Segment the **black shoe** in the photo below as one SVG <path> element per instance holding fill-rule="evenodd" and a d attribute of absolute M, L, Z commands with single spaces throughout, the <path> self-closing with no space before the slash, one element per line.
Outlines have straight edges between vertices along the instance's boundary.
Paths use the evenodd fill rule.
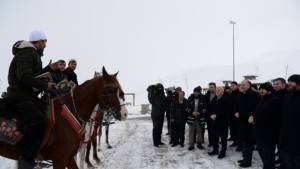
<path fill-rule="evenodd" d="M 159 142 L 159 145 L 165 145 L 165 143 L 161 142 Z"/>
<path fill-rule="evenodd" d="M 205 148 L 201 145 L 203 144 L 197 144 L 198 149 L 203 150 Z"/>
<path fill-rule="evenodd" d="M 175 143 L 171 146 L 174 147 L 175 147 L 180 144 L 177 143 Z"/>
<path fill-rule="evenodd" d="M 166 132 L 166 135 L 170 135 L 169 131 L 167 134 Z"/>
<path fill-rule="evenodd" d="M 226 156 L 225 153 L 220 153 L 218 157 L 218 159 L 222 159 Z"/>
<path fill-rule="evenodd" d="M 180 147 L 184 147 L 184 144 L 183 143 L 179 144 L 182 146 Z"/>
<path fill-rule="evenodd" d="M 24 158 L 20 157 L 18 161 L 18 169 L 33 169 L 35 167 L 35 163 L 34 160 L 25 160 Z"/>
<path fill-rule="evenodd" d="M 213 150 L 214 151 L 207 153 L 211 156 L 218 155 L 219 153 L 218 152 Z"/>
<path fill-rule="evenodd" d="M 233 141 L 233 138 L 231 137 L 227 140 L 229 141 Z"/>
<path fill-rule="evenodd" d="M 190 146 L 188 149 L 189 151 L 194 150 L 194 146 Z"/>
<path fill-rule="evenodd" d="M 159 144 L 154 144 L 155 147 L 159 147 Z"/>
<path fill-rule="evenodd" d="M 244 162 L 239 165 L 241 168 L 247 168 L 252 166 L 251 163 L 244 163 Z"/>

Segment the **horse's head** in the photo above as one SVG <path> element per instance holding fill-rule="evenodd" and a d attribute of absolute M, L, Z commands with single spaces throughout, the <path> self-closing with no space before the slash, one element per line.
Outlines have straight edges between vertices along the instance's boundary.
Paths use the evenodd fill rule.
<path fill-rule="evenodd" d="M 99 76 L 96 78 L 100 80 L 99 81 L 97 89 L 97 98 L 99 106 L 103 109 L 107 111 L 113 111 L 114 113 L 114 117 L 119 120 L 123 120 L 127 119 L 128 113 L 125 103 L 125 95 L 117 79 L 117 77 L 118 73 L 112 75 L 108 74 L 105 68 L 103 66 L 102 73 L 102 77 L 95 73 L 95 76 Z"/>

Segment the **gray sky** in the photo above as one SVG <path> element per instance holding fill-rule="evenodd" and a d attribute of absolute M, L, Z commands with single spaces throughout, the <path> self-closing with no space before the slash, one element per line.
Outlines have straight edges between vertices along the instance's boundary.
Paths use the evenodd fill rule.
<path fill-rule="evenodd" d="M 0 90 L 5 90 L 7 83 L 7 72 L 9 64 L 12 58 L 11 47 L 14 42 L 21 39 L 28 39 L 29 32 L 33 30 L 42 30 L 48 35 L 48 43 L 43 60 L 45 65 L 51 60 L 75 58 L 79 61 L 78 73 L 80 83 L 92 77 L 94 70 L 99 70 L 104 64 L 110 72 L 120 71 L 119 80 L 127 92 L 136 92 L 144 97 L 144 91 L 148 84 L 160 81 L 165 81 L 171 76 L 180 76 L 185 73 L 205 67 L 230 65 L 232 61 L 232 26 L 228 23 L 231 19 L 236 21 L 236 46 L 237 64 L 251 63 L 256 67 L 254 62 L 271 53 L 280 57 L 289 57 L 285 54 L 294 53 L 297 57 L 300 53 L 300 0 L 188 0 L 71 0 L 0 0 L 0 19 L 1 23 L 0 30 Z M 271 69 L 284 66 L 283 62 L 274 62 L 271 55 L 269 58 L 274 65 Z M 207 84 L 199 76 L 199 83 L 196 79 L 190 84 Z M 224 79 L 231 79 L 231 73 L 224 74 Z M 207 71 L 213 79 L 214 73 L 212 68 L 212 72 Z M 299 72 L 299 68 L 294 68 L 295 73 Z"/>

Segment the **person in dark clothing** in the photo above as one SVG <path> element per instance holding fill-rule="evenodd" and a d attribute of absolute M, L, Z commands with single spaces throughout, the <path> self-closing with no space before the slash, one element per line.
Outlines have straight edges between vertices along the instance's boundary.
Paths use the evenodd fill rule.
<path fill-rule="evenodd" d="M 256 107 L 259 101 L 259 95 L 251 89 L 251 82 L 247 80 L 245 80 L 241 82 L 240 89 L 241 93 L 238 98 L 238 106 L 236 114 L 235 112 L 235 117 L 238 118 L 239 136 L 241 139 L 243 148 L 242 152 L 243 156 L 243 160 L 239 160 L 240 166 L 240 167 L 244 168 L 249 167 L 252 165 L 252 154 L 254 149 L 254 145 L 255 141 L 253 135 L 253 126 L 247 122 L 250 116 L 256 109 Z"/>
<path fill-rule="evenodd" d="M 299 135 L 300 127 L 300 121 L 299 123 L 300 117 L 300 74 L 296 74 L 289 77 L 288 82 L 288 89 L 289 93 L 286 96 L 283 105 L 283 111 L 282 122 L 280 142 L 280 151 L 282 164 L 282 168 L 287 169 L 300 169 L 300 133 Z"/>
<path fill-rule="evenodd" d="M 240 94 L 239 88 L 238 87 L 238 83 L 234 81 L 235 82 L 231 82 L 231 87 L 230 85 L 231 90 L 231 94 L 229 95 L 231 108 L 231 113 L 229 118 L 229 122 L 230 132 L 231 139 L 233 142 L 231 146 L 230 144 L 230 147 L 234 147 L 237 146 L 237 151 L 238 151 L 242 150 L 242 146 L 241 142 L 239 138 L 238 131 L 238 119 L 233 115 L 237 112 L 238 98 Z"/>
<path fill-rule="evenodd" d="M 201 94 L 202 88 L 199 86 L 195 88 L 193 93 L 188 99 L 187 108 L 188 106 L 188 113 L 187 122 L 189 126 L 189 146 L 188 150 L 193 150 L 194 148 L 195 141 L 196 139 L 197 146 L 199 149 L 203 149 L 202 145 L 204 141 L 204 136 L 203 138 L 201 124 L 205 122 L 206 118 L 206 108 L 205 97 Z"/>
<path fill-rule="evenodd" d="M 258 151 L 263 163 L 263 169 L 275 169 L 275 154 L 276 144 L 278 140 L 278 135 L 277 137 L 278 130 L 278 126 L 280 119 L 280 101 L 274 94 L 274 89 L 270 83 L 265 83 L 260 86 L 259 92 L 261 96 L 261 100 L 258 105 L 255 112 L 249 117 L 249 123 L 254 125 L 254 134 L 257 146 Z"/>
<path fill-rule="evenodd" d="M 58 68 L 57 70 L 53 70 L 51 73 L 53 80 L 54 83 L 58 83 L 62 81 L 66 78 L 67 78 L 66 75 L 65 71 L 66 63 L 64 60 L 59 60 L 58 62 L 57 60 Z"/>
<path fill-rule="evenodd" d="M 175 103 L 174 104 L 171 111 L 171 124 L 172 122 L 171 135 L 173 144 L 172 147 L 174 147 L 178 145 L 179 144 L 183 147 L 184 147 L 185 133 L 185 126 L 187 118 L 187 101 L 184 97 L 184 93 L 183 91 L 179 91 L 177 95 L 179 95 L 178 96 Z"/>
<path fill-rule="evenodd" d="M 212 102 L 215 97 L 216 87 L 216 83 L 212 82 L 210 84 L 209 82 L 209 87 L 208 91 L 205 95 L 206 105 L 207 103 L 207 111 L 206 116 L 207 114 L 206 120 L 208 135 L 209 147 L 212 146 L 212 139 L 211 130 L 212 120 L 209 116 L 210 112 L 211 113 L 213 108 L 212 103 Z"/>
<path fill-rule="evenodd" d="M 167 107 L 166 112 L 167 123 L 167 127 L 168 131 L 167 131 L 166 135 L 171 135 L 171 121 L 170 117 L 171 113 L 171 108 L 173 105 L 172 106 L 173 102 L 173 96 L 172 98 L 173 93 L 170 91 L 166 91 L 167 95 L 166 100 Z M 172 143 L 172 137 L 170 143 L 171 145 Z"/>
<path fill-rule="evenodd" d="M 77 61 L 73 59 L 69 61 L 68 66 L 68 67 L 65 71 L 65 73 L 67 77 L 68 81 L 73 81 L 77 86 L 78 84 L 77 76 L 75 72 L 75 71 L 77 67 Z"/>
<path fill-rule="evenodd" d="M 164 93 L 164 88 L 162 84 L 158 84 L 156 85 L 152 85 L 148 87 L 148 99 L 150 103 L 151 104 L 152 104 L 151 116 L 153 124 L 153 142 L 155 147 L 159 147 L 160 145 L 164 145 L 164 143 L 162 143 L 161 138 L 164 120 L 165 113 L 166 109 L 166 97 Z"/>
<path fill-rule="evenodd" d="M 18 169 L 34 169 L 34 161 L 37 156 L 41 146 L 45 128 L 45 119 L 44 114 L 38 104 L 39 100 L 37 96 L 40 92 L 36 92 L 33 88 L 43 91 L 52 88 L 55 84 L 51 82 L 46 82 L 35 78 L 35 76 L 42 74 L 46 70 L 42 71 L 42 63 L 41 58 L 43 55 L 43 51 L 46 46 L 47 39 L 44 33 L 39 31 L 33 31 L 30 35 L 29 41 L 18 41 L 13 46 L 13 53 L 14 57 L 12 60 L 9 68 L 8 79 L 9 86 L 7 90 L 6 98 L 14 103 L 13 107 L 16 113 L 18 121 L 18 127 L 24 135 L 24 139 L 19 144 L 23 144 L 24 150 L 22 150 L 18 163 Z M 56 65 L 50 63 L 50 65 L 54 70 Z"/>
<path fill-rule="evenodd" d="M 282 107 L 284 102 L 284 99 L 287 93 L 288 93 L 287 88 L 286 80 L 283 78 L 277 78 L 273 80 L 273 87 L 275 91 L 275 93 L 274 93 L 280 100 L 281 109 L 280 113 L 280 117 L 284 116 L 283 115 Z M 280 147 L 279 142 L 281 126 L 282 126 L 281 123 L 278 125 L 277 126 L 279 127 L 277 135 L 278 140 L 276 144 L 277 148 L 277 152 L 276 155 L 278 159 L 276 161 L 277 166 L 276 167 L 280 168 L 281 161 L 280 156 Z"/>
<path fill-rule="evenodd" d="M 212 106 L 213 104 L 213 108 L 211 112 L 210 117 L 212 120 L 212 137 L 213 151 L 208 154 L 211 155 L 219 155 L 218 158 L 221 159 L 225 157 L 227 148 L 227 143 L 228 131 L 230 111 L 231 107 L 230 105 L 230 101 L 228 96 L 224 94 L 224 88 L 219 86 L 216 90 L 216 99 L 213 99 Z M 221 147 L 221 151 L 219 154 L 219 140 L 221 139 L 222 149 Z"/>

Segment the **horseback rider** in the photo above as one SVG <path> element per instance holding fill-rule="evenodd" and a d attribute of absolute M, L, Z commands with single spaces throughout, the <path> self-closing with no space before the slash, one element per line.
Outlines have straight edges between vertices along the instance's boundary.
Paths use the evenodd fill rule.
<path fill-rule="evenodd" d="M 19 41 L 14 44 L 12 50 L 14 57 L 12 60 L 9 68 L 8 79 L 9 86 L 7 90 L 6 98 L 14 102 L 13 106 L 18 120 L 18 128 L 24 135 L 24 139 L 19 143 L 25 148 L 21 150 L 21 152 L 18 163 L 20 169 L 34 169 L 34 161 L 37 156 L 41 146 L 45 128 L 45 124 L 46 124 L 44 112 L 42 111 L 40 99 L 38 97 L 39 92 L 35 90 L 44 91 L 51 88 L 55 85 L 53 82 L 46 82 L 34 77 L 48 71 L 51 68 L 56 69 L 57 64 L 49 64 L 46 69 L 42 69 L 42 63 L 41 58 L 43 55 L 44 48 L 46 47 L 47 39 L 45 34 L 40 31 L 34 31 L 30 33 L 29 41 Z"/>

